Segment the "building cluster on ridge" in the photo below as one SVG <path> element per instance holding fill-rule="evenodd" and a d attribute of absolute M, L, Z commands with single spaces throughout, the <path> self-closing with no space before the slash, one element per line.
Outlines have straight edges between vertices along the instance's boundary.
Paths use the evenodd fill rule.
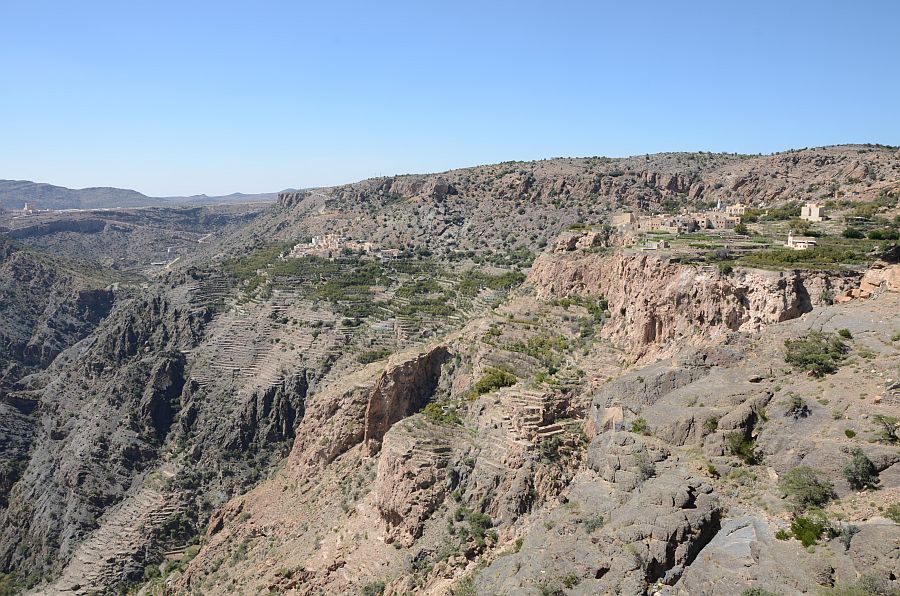
<path fill-rule="evenodd" d="M 339 233 L 330 233 L 312 237 L 308 243 L 297 243 L 288 254 L 286 258 L 300 258 L 306 256 L 312 256 L 324 258 L 334 258 L 344 254 L 358 254 L 369 255 L 384 260 L 393 260 L 400 256 L 401 251 L 397 249 L 383 248 L 372 242 L 362 242 L 348 238 Z"/>
<path fill-rule="evenodd" d="M 732 230 L 738 226 L 749 207 L 741 202 L 725 206 L 720 201 L 716 208 L 701 212 L 685 213 L 676 215 L 660 214 L 637 214 L 633 212 L 625 212 L 612 215 L 610 222 L 613 227 L 624 233 L 640 233 L 653 232 L 675 234 L 682 234 L 715 230 Z M 801 209 L 800 219 L 813 223 L 827 220 L 823 206 L 814 202 L 808 202 Z M 805 250 L 816 246 L 816 239 L 808 236 L 796 236 L 790 231 L 785 246 L 795 250 Z"/>

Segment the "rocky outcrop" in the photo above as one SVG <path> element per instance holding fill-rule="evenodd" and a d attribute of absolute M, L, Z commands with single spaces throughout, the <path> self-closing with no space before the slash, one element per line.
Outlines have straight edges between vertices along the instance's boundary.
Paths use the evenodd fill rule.
<path fill-rule="evenodd" d="M 162 441 L 168 433 L 176 414 L 180 408 L 180 399 L 185 382 L 184 374 L 185 360 L 184 355 L 180 352 L 173 352 L 165 356 L 153 367 L 138 406 L 138 414 L 140 422 L 147 434 L 154 437 L 158 441 Z"/>
<path fill-rule="evenodd" d="M 454 480 L 458 481 L 458 476 L 449 473 L 448 467 L 454 454 L 454 449 L 463 437 L 464 430 L 432 424 L 422 420 L 407 419 L 396 423 L 385 436 L 378 460 L 376 478 L 373 487 L 376 506 L 385 525 L 385 542 L 409 546 L 421 535 L 425 522 L 455 487 Z"/>
<path fill-rule="evenodd" d="M 296 425 L 304 414 L 304 405 L 308 390 L 308 383 L 305 374 L 296 374 L 272 386 L 258 389 L 251 393 L 244 403 L 243 408 L 228 441 L 224 444 L 227 450 L 241 451 L 249 449 L 254 445 L 258 446 L 286 441 L 294 437 Z"/>
<path fill-rule="evenodd" d="M 442 366 L 450 354 L 446 346 L 438 345 L 424 351 L 398 355 L 391 359 L 386 368 L 372 365 L 327 388 L 309 400 L 304 419 L 298 427 L 291 458 L 300 469 L 310 473 L 330 463 L 350 448 L 364 442 L 367 454 L 377 453 L 384 435 L 394 423 L 424 407 L 436 387 Z"/>
<path fill-rule="evenodd" d="M 698 331 L 705 336 L 718 336 L 729 331 L 757 331 L 765 325 L 795 318 L 826 302 L 829 294 L 834 295 L 855 284 L 857 277 L 852 274 L 827 275 L 819 272 L 742 270 L 726 276 L 714 269 L 674 263 L 663 257 L 641 253 L 604 255 L 565 251 L 544 253 L 536 260 L 528 277 L 538 296 L 544 298 L 572 296 L 605 297 L 609 304 L 610 317 L 602 332 L 604 336 L 620 344 L 637 357 L 642 357 L 677 339 L 695 338 Z"/>
<path fill-rule="evenodd" d="M 114 292 L 102 288 L 101 282 L 71 271 L 63 265 L 0 237 L 0 302 L 6 309 L 0 322 L 0 387 L 10 384 L 27 373 L 47 367 L 63 350 L 88 336 L 111 311 L 115 298 Z"/>
<path fill-rule="evenodd" d="M 151 294 L 120 303 L 87 345 L 78 344 L 56 359 L 66 361 L 34 378 L 28 388 L 40 399 L 43 424 L 35 430 L 30 458 L 18 481 L 8 493 L 8 507 L 0 512 L 0 566 L 5 569 L 18 569 L 30 566 L 43 573 L 57 572 L 68 562 L 78 544 L 96 527 L 105 510 L 121 501 L 141 475 L 158 460 L 160 448 L 173 427 L 185 381 L 185 358 L 179 348 L 190 346 L 203 327 L 202 313 L 183 311 L 172 306 L 162 294 Z"/>
<path fill-rule="evenodd" d="M 382 439 L 389 428 L 398 421 L 423 408 L 436 388 L 441 371 L 441 367 L 450 355 L 446 347 L 440 346 L 386 370 L 378 381 L 369 398 L 366 410 L 363 439 L 367 453 L 372 454 L 378 451 Z"/>
<path fill-rule="evenodd" d="M 10 238 L 19 239 L 33 238 L 63 232 L 72 232 L 82 234 L 94 234 L 102 232 L 106 228 L 107 224 L 106 220 L 98 219 L 86 218 L 84 219 L 69 219 L 46 222 L 30 226 L 27 226 L 10 230 L 7 234 Z"/>

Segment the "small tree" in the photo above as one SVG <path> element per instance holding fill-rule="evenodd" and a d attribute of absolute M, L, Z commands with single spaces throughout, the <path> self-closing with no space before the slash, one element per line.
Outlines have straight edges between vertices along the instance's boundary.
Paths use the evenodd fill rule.
<path fill-rule="evenodd" d="M 826 479 L 822 479 L 818 471 L 808 466 L 798 466 L 788 471 L 779 481 L 779 485 L 789 500 L 789 508 L 795 512 L 802 512 L 809 508 L 822 506 L 834 497 L 834 485 Z"/>
<path fill-rule="evenodd" d="M 795 538 L 801 541 L 804 547 L 814 546 L 825 530 L 826 524 L 822 519 L 810 517 L 796 517 L 791 524 L 791 530 Z"/>
<path fill-rule="evenodd" d="M 639 417 L 634 420 L 631 425 L 631 432 L 638 434 L 647 435 L 649 434 L 649 427 L 647 422 L 645 418 Z"/>
<path fill-rule="evenodd" d="M 900 418 L 879 414 L 873 416 L 873 420 L 877 428 L 877 433 L 879 440 L 890 443 L 897 443 L 900 439 Z"/>
<path fill-rule="evenodd" d="M 852 450 L 851 455 L 851 460 L 847 463 L 843 469 L 843 473 L 847 481 L 854 490 L 862 490 L 868 488 L 875 488 L 879 481 L 878 475 L 874 465 L 861 449 L 857 447 Z"/>

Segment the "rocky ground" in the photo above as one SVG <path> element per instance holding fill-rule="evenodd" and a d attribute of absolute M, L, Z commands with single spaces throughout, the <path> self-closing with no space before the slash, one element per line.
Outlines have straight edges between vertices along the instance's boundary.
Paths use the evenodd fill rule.
<path fill-rule="evenodd" d="M 897 589 L 900 458 L 891 419 L 898 416 L 898 272 L 892 259 L 833 270 L 721 268 L 621 248 L 602 221 L 621 206 L 659 210 L 741 199 L 773 202 L 835 194 L 862 205 L 896 187 L 900 162 L 895 149 L 854 145 L 761 156 L 670 154 L 614 160 L 594 158 L 501 164 L 426 176 L 403 176 L 305 192 L 262 211 L 237 208 L 110 211 L 96 227 L 87 215 L 63 216 L 10 232 L 2 261 L 5 379 L 0 389 L 0 455 L 5 463 L 0 496 L 0 587 L 37 593 L 220 593 L 515 594 L 600 593 L 733 594 L 752 587 L 780 593 L 809 593 L 859 584 L 869 591 Z M 284 261 L 277 256 L 312 235 L 332 231 L 404 250 L 396 261 L 378 263 L 345 255 L 335 260 Z M 179 261 L 162 268 L 109 264 L 114 252 L 133 248 L 133 265 L 156 256 L 177 235 Z M 788 356 L 786 342 L 812 334 L 812 357 Z M 796 503 L 798 467 L 816 502 Z M 853 461 L 869 482 L 850 486 L 844 470 Z M 77 266 L 59 256 L 81 251 Z"/>
<path fill-rule="evenodd" d="M 401 409 L 378 446 L 362 432 L 382 398 L 378 387 L 400 367 L 420 367 L 428 352 L 397 356 L 393 366 L 375 368 L 335 394 L 320 394 L 328 403 L 329 423 L 309 412 L 299 427 L 326 439 L 296 442 L 285 466 L 270 480 L 226 506 L 211 526 L 201 551 L 173 587 L 202 594 L 219 591 L 316 593 L 320 590 L 353 593 L 384 581 L 386 593 L 685 593 L 736 593 L 754 587 L 781 593 L 802 593 L 854 583 L 862 575 L 889 584 L 897 578 L 899 525 L 884 516 L 897 499 L 900 450 L 879 438 L 875 415 L 897 415 L 898 293 L 886 291 L 872 300 L 811 308 L 805 315 L 793 306 L 793 285 L 768 284 L 772 321 L 741 330 L 754 316 L 754 307 L 722 321 L 702 342 L 637 335 L 630 350 L 614 351 L 606 338 L 619 336 L 613 313 L 598 334 L 562 347 L 547 337 L 578 337 L 585 312 L 558 299 L 597 295 L 568 290 L 559 295 L 540 281 L 546 269 L 534 268 L 530 290 L 432 349 L 451 354 L 436 385 L 426 373 L 421 391 L 431 390 L 444 415 L 415 411 L 408 394 L 386 400 Z M 774 533 L 789 529 L 792 516 L 777 480 L 799 465 L 812 467 L 834 485 L 836 499 L 826 509 L 835 529 L 855 528 L 846 545 L 839 535 L 806 550 L 796 539 L 777 540 Z M 785 341 L 815 331 L 832 332 L 850 330 L 850 355 L 836 373 L 818 379 L 785 365 Z M 878 490 L 859 492 L 850 488 L 841 473 L 854 447 L 861 447 L 881 477 Z M 682 300 L 731 280 L 705 278 L 702 272 L 675 270 L 658 279 L 665 284 L 691 276 L 674 298 Z M 519 379 L 513 386 L 473 396 L 473 386 L 493 366 L 503 366 Z M 732 432 L 755 445 L 754 461 L 746 462 L 728 448 Z M 637 343 L 671 342 L 669 358 L 649 358 Z M 553 347 L 523 355 L 514 349 L 536 338 Z M 548 375 L 546 356 L 560 356 L 558 371 Z M 797 395 L 806 407 L 800 416 L 790 410 Z M 620 267 L 616 256 L 592 266 Z M 874 505 L 863 511 L 857 502 L 861 497 Z"/>

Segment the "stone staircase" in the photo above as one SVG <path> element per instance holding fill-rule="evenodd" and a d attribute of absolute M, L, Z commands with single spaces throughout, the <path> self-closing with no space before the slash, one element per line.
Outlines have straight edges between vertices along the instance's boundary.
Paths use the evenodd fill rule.
<path fill-rule="evenodd" d="M 116 586 L 135 574 L 140 575 L 143 571 L 142 553 L 147 548 L 148 538 L 154 529 L 179 510 L 179 505 L 160 488 L 153 486 L 159 482 L 145 481 L 144 485 L 135 493 L 124 500 L 113 510 L 108 512 L 101 518 L 99 527 L 87 538 L 79 544 L 61 576 L 53 585 L 39 589 L 35 594 L 86 594 L 113 593 Z M 159 477 L 167 479 L 176 474 L 174 466 L 166 465 L 156 472 Z"/>

